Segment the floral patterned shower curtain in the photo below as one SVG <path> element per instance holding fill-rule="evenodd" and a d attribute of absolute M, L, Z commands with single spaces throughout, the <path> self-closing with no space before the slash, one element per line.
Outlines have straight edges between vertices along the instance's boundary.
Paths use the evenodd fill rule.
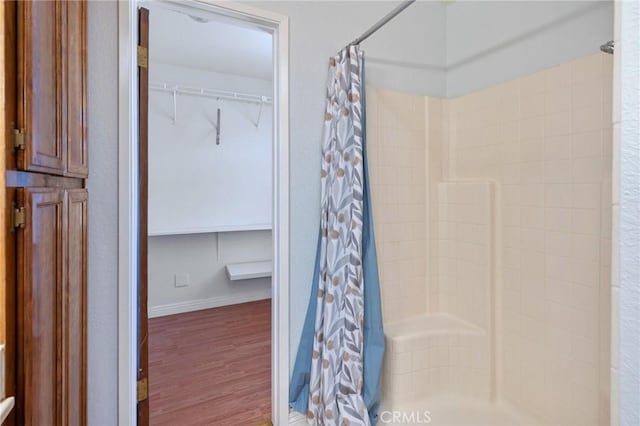
<path fill-rule="evenodd" d="M 364 125 L 363 54 L 357 46 L 351 46 L 330 60 L 322 149 L 322 163 L 321 178 L 322 185 L 320 233 L 312 293 L 291 384 L 291 403 L 294 410 L 305 411 L 309 424 L 332 426 L 375 424 L 379 396 L 380 372 L 384 348 L 377 267 L 367 184 L 364 145 L 365 132 Z M 369 298 L 364 297 L 370 277 L 372 286 Z"/>
<path fill-rule="evenodd" d="M 369 424 L 367 410 L 362 397 L 363 375 L 363 343 L 364 293 L 362 267 L 363 181 L 363 167 L 361 81 L 362 53 L 354 45 L 330 61 L 323 146 L 321 216 L 322 240 L 320 258 L 320 273 L 310 383 L 309 407 L 307 415 L 310 419 L 317 418 L 321 424 L 337 424 Z M 336 417 L 343 417 L 348 422 L 340 421 Z"/>

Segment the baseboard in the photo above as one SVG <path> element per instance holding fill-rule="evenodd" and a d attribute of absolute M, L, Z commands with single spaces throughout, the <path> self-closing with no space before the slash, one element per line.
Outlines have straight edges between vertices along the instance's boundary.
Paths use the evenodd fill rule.
<path fill-rule="evenodd" d="M 290 411 L 289 416 L 289 426 L 307 426 L 308 424 L 306 417 L 302 414 L 294 411 Z"/>
<path fill-rule="evenodd" d="M 249 302 L 267 299 L 271 298 L 271 289 L 267 288 L 263 290 L 249 292 L 236 295 L 223 296 L 205 299 L 201 299 L 162 305 L 154 306 L 148 308 L 148 317 L 152 318 L 182 313 L 195 311 Z"/>

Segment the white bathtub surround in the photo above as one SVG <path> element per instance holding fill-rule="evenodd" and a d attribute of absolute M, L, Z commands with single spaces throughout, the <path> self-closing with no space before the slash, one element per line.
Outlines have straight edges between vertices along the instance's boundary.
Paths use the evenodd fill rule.
<path fill-rule="evenodd" d="M 397 426 L 414 426 L 422 424 L 428 424 L 432 426 L 541 426 L 541 420 L 527 414 L 503 401 L 497 403 L 461 395 L 446 394 L 408 401 L 398 405 L 393 410 L 385 406 L 381 408 L 381 419 L 390 420 L 379 424 Z"/>
<path fill-rule="evenodd" d="M 383 303 L 383 316 L 386 322 L 404 319 L 424 313 L 426 309 L 426 289 L 425 285 L 427 267 L 425 263 L 427 230 L 425 220 L 426 215 L 425 148 L 425 108 L 424 97 L 399 93 L 368 86 L 366 95 L 367 105 L 367 148 L 380 281 Z"/>
<path fill-rule="evenodd" d="M 486 182 L 452 182 L 438 184 L 439 239 L 439 292 L 440 308 L 435 312 L 387 323 L 385 331 L 388 351 L 383 395 L 388 406 L 394 408 L 408 400 L 440 395 L 444 393 L 460 394 L 488 401 L 494 393 L 493 335 L 492 279 L 494 268 L 492 217 L 493 206 L 492 185 Z"/>
<path fill-rule="evenodd" d="M 448 393 L 472 396 L 479 399 L 488 400 L 490 395 L 490 377 L 489 348 L 487 334 L 479 327 L 455 317 L 444 314 L 422 316 L 386 325 L 386 354 L 383 384 L 383 397 L 387 408 L 394 409 L 412 400 L 422 400 L 426 398 Z"/>
<path fill-rule="evenodd" d="M 495 264 L 493 219 L 494 207 L 492 184 L 487 182 L 451 182 L 438 184 L 438 231 L 439 249 L 438 253 L 439 267 L 438 293 L 440 298 L 440 305 L 437 311 L 449 314 L 475 325 L 488 335 L 492 336 L 493 326 L 493 280 Z"/>
<path fill-rule="evenodd" d="M 612 56 L 598 53 L 454 99 L 423 98 L 371 88 L 368 99 L 380 119 L 368 122 L 369 150 L 378 159 L 371 162 L 376 231 L 380 238 L 379 257 L 385 326 L 390 347 L 400 346 L 404 351 L 390 351 L 385 373 L 385 405 L 422 408 L 439 398 L 462 404 L 461 395 L 470 396 L 455 385 L 461 373 L 455 347 L 471 346 L 464 340 L 486 339 L 490 392 L 473 395 L 480 412 L 465 404 L 458 419 L 445 417 L 444 424 L 474 424 L 473 417 L 494 419 L 485 424 L 535 424 L 592 425 L 609 423 L 610 319 L 612 136 Z M 441 312 L 480 329 L 480 335 L 433 331 L 429 318 Z M 447 354 L 414 354 L 423 339 L 430 340 L 433 334 L 448 335 Z M 537 420 L 509 423 L 501 414 L 501 404 L 513 405 L 520 413 L 530 413 Z M 469 201 L 483 193 L 492 209 L 485 222 L 479 220 L 481 207 Z M 430 362 L 447 362 L 437 374 Z M 413 369 L 423 361 L 428 373 Z M 421 326 L 419 336 L 405 330 Z M 449 376 L 436 387 L 441 374 Z M 483 359 L 485 352 L 480 350 L 477 361 Z M 463 185 L 480 185 L 472 190 Z"/>
<path fill-rule="evenodd" d="M 498 371 L 499 396 L 535 414 L 549 424 L 582 425 L 607 424 L 609 417 L 609 376 L 604 367 L 609 365 L 611 215 L 612 109 L 612 55 L 597 53 L 474 93 L 449 100 L 449 143 L 451 179 L 492 179 L 501 193 L 497 230 L 500 268 L 496 302 Z"/>

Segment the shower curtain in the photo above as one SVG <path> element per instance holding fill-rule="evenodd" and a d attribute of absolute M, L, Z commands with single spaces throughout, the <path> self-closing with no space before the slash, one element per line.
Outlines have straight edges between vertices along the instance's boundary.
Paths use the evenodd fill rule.
<path fill-rule="evenodd" d="M 351 46 L 330 59 L 322 150 L 322 171 L 321 222 L 311 295 L 290 386 L 290 404 L 293 409 L 306 415 L 311 425 L 339 426 L 376 425 L 384 347 L 379 282 L 365 149 L 365 130 L 364 61 L 363 54 L 357 46 Z"/>

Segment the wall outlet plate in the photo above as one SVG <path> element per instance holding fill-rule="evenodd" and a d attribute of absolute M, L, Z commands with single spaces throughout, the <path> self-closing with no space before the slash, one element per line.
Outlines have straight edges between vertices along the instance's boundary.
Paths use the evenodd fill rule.
<path fill-rule="evenodd" d="M 189 286 L 190 282 L 190 277 L 189 273 L 176 273 L 174 276 L 174 287 L 177 288 L 185 287 Z"/>

